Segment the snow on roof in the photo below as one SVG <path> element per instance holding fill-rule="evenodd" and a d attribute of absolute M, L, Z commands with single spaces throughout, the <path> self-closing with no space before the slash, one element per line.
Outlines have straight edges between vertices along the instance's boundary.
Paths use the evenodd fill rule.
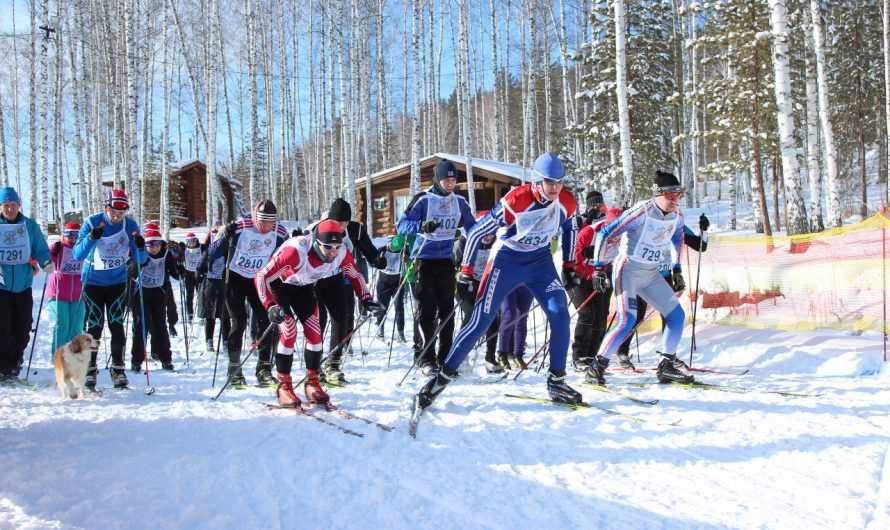
<path fill-rule="evenodd" d="M 480 158 L 471 157 L 473 167 L 479 169 L 496 173 L 522 181 L 529 181 L 531 174 L 531 170 L 520 165 L 506 162 L 488 160 Z M 420 159 L 421 164 L 434 158 L 445 159 L 466 166 L 467 158 L 461 155 L 446 153 L 436 153 Z M 382 170 L 371 175 L 372 182 L 379 177 L 407 168 L 411 166 L 411 162 L 410 162 Z M 367 177 L 356 179 L 356 185 L 364 184 Z"/>

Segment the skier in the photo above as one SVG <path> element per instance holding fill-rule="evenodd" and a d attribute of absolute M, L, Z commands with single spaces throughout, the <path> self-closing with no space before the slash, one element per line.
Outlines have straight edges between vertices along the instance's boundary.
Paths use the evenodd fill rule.
<path fill-rule="evenodd" d="M 198 238 L 192 231 L 186 234 L 185 248 L 182 253 L 182 266 L 184 270 L 182 276 L 184 283 L 186 295 L 185 305 L 187 322 L 186 326 L 192 323 L 194 311 L 194 296 L 198 281 L 197 269 L 203 257 L 203 250 L 199 244 Z"/>
<path fill-rule="evenodd" d="M 575 231 L 574 215 L 576 206 L 571 192 L 563 188 L 562 183 L 565 173 L 563 165 L 554 153 L 545 153 L 534 161 L 534 182 L 512 189 L 469 233 L 461 269 L 461 275 L 471 276 L 474 271 L 475 254 L 482 237 L 498 230 L 499 239 L 488 261 L 470 321 L 458 334 L 441 371 L 426 383 L 415 398 L 415 414 L 428 407 L 455 377 L 460 364 L 494 317 L 503 298 L 522 282 L 530 290 L 546 314 L 551 326 L 551 360 L 546 386 L 552 400 L 567 403 L 579 403 L 582 395 L 565 383 L 565 362 L 569 339 L 569 318 L 564 283 L 573 283 L 574 270 L 572 266 Z M 563 229 L 563 262 L 564 281 L 560 281 L 550 253 L 550 238 Z"/>
<path fill-rule="evenodd" d="M 96 341 L 97 347 L 93 349 L 85 383 L 87 390 L 95 390 L 98 372 L 97 364 L 98 348 L 106 315 L 111 336 L 111 353 L 112 359 L 111 376 L 114 388 L 126 388 L 128 383 L 126 376 L 123 354 L 126 339 L 124 325 L 127 291 L 127 258 L 146 260 L 145 241 L 139 233 L 139 227 L 135 220 L 125 216 L 130 206 L 128 198 L 122 190 L 112 190 L 106 194 L 104 211 L 89 216 L 82 226 L 74 250 L 74 259 L 84 261 L 82 279 L 84 285 L 82 298 L 85 304 L 85 329 Z"/>
<path fill-rule="evenodd" d="M 322 353 L 322 339 L 318 313 L 318 305 L 313 286 L 319 279 L 342 273 L 349 279 L 353 290 L 361 301 L 363 313 L 369 312 L 373 316 L 380 316 L 385 310 L 383 306 L 373 300 L 360 273 L 355 265 L 352 255 L 344 243 L 344 234 L 338 222 L 328 219 L 314 225 L 310 235 L 288 239 L 275 253 L 270 260 L 254 277 L 255 287 L 271 321 L 279 326 L 279 341 L 275 361 L 279 383 L 277 393 L 279 404 L 284 407 L 301 407 L 301 401 L 294 391 L 291 373 L 296 335 L 296 320 L 300 320 L 306 340 L 306 345 L 303 353 L 306 370 L 305 395 L 308 402 L 328 406 L 331 399 L 319 384 L 319 371 Z"/>
<path fill-rule="evenodd" d="M 60 346 L 66 344 L 83 331 L 84 313 L 84 304 L 81 298 L 82 286 L 81 277 L 83 262 L 73 258 L 73 248 L 77 240 L 80 224 L 72 222 L 65 225 L 62 236 L 50 248 L 50 252 L 56 271 L 47 278 L 48 283 L 46 296 L 49 301 L 50 314 L 53 316 L 54 326 L 52 352 L 56 351 Z"/>
<path fill-rule="evenodd" d="M 159 231 L 149 230 L 143 234 L 148 253 L 146 259 L 140 263 L 132 258 L 128 265 L 129 276 L 134 280 L 131 306 L 132 318 L 131 368 L 135 372 L 140 372 L 145 356 L 146 347 L 144 342 L 150 334 L 152 358 L 159 359 L 164 370 L 174 371 L 170 346 L 170 339 L 165 323 L 166 301 L 165 285 L 169 285 L 168 277 L 179 278 L 178 268 L 175 256 L 166 249 L 167 244 Z"/>
<path fill-rule="evenodd" d="M 415 363 L 421 366 L 423 375 L 431 375 L 437 371 L 451 348 L 454 326 L 453 318 L 455 281 L 455 269 L 452 259 L 453 244 L 456 231 L 462 227 L 469 231 L 476 222 L 466 200 L 453 192 L 457 184 L 457 169 L 451 161 L 443 160 L 436 165 L 433 186 L 414 196 L 397 225 L 397 233 L 417 236 L 410 258 L 418 258 L 417 269 L 417 292 L 419 324 L 424 342 L 422 351 L 415 350 Z M 438 337 L 439 351 L 435 354 L 435 344 Z M 418 357 L 423 350 L 423 358 Z"/>
<path fill-rule="evenodd" d="M 222 233 L 215 228 L 206 236 L 202 260 L 197 269 L 198 281 L 202 286 L 200 291 L 201 301 L 198 317 L 204 319 L 205 339 L 207 352 L 214 352 L 213 336 L 215 331 L 216 319 L 220 319 L 221 333 L 223 344 L 223 349 L 227 352 L 228 337 L 230 330 L 229 320 L 225 311 L 224 275 L 225 265 L 225 257 L 221 257 L 211 262 L 209 258 L 209 246 L 218 238 L 222 237 Z"/>
<path fill-rule="evenodd" d="M 683 230 L 683 240 L 685 245 L 694 250 L 703 252 L 707 251 L 707 232 L 710 222 L 703 212 L 699 219 L 700 236 L 695 234 L 688 226 L 684 225 Z M 628 335 L 619 348 L 618 355 L 620 366 L 628 368 L 635 369 L 629 357 L 630 345 L 634 335 Z M 681 284 L 675 282 L 678 277 L 682 281 L 682 276 L 676 277 L 667 270 L 663 270 L 662 275 L 679 297 L 686 288 L 685 282 Z M 636 296 L 638 320 L 646 316 L 648 305 L 642 297 Z M 677 356 L 672 361 L 676 369 L 688 369 L 686 363 Z M 665 326 L 665 320 L 662 314 L 662 331 Z M 635 326 L 639 327 L 639 323 Z"/>
<path fill-rule="evenodd" d="M 684 218 L 678 208 L 683 189 L 675 175 L 657 170 L 652 187 L 654 197 L 637 203 L 599 231 L 596 237 L 593 251 L 585 250 L 582 255 L 592 261 L 593 269 L 591 279 L 594 290 L 603 294 L 613 285 L 616 304 L 616 324 L 605 334 L 596 359 L 585 374 L 585 380 L 601 385 L 606 384 L 604 374 L 612 355 L 633 329 L 638 315 L 636 300 L 638 294 L 666 317 L 666 330 L 663 337 L 661 356 L 657 371 L 658 380 L 664 383 L 677 382 L 688 383 L 693 381 L 693 377 L 675 368 L 676 350 L 681 338 L 685 314 L 672 288 L 662 278 L 662 270 L 670 270 L 674 285 L 685 285 L 678 261 L 683 232 Z M 608 257 L 609 244 L 620 239 L 620 247 L 618 255 L 614 262 L 611 282 L 605 269 Z"/>
<path fill-rule="evenodd" d="M 351 333 L 354 327 L 355 300 L 350 279 L 342 274 L 336 273 L 315 283 L 315 291 L 319 304 L 319 319 L 323 332 L 329 315 L 331 320 L 329 343 L 332 350 Z M 356 267 L 363 277 L 367 275 L 361 272 L 363 254 L 377 268 L 384 268 L 386 264 L 385 258 L 381 258 L 364 225 L 352 219 L 352 209 L 348 202 L 340 198 L 333 200 L 326 219 L 335 221 L 345 233 L 343 243 L 353 256 Z M 351 349 L 348 343 L 330 355 L 325 363 L 323 378 L 334 384 L 344 383 L 345 379 L 342 369 L 342 355 Z M 321 221 L 306 227 L 311 231 Z"/>
<path fill-rule="evenodd" d="M 242 349 L 242 336 L 248 325 L 248 320 L 245 301 L 249 304 L 258 321 L 260 332 L 269 326 L 267 315 L 253 284 L 256 273 L 265 266 L 272 254 L 288 238 L 286 229 L 278 221 L 278 209 L 271 200 L 263 199 L 256 204 L 250 216 L 226 225 L 223 236 L 211 245 L 209 255 L 210 262 L 226 257 L 228 269 L 225 276 L 225 291 L 227 312 L 231 320 L 228 338 L 228 354 L 229 360 L 228 375 L 230 384 L 238 388 L 246 388 L 246 382 L 240 368 Z M 255 374 L 260 385 L 270 387 L 278 385 L 271 372 L 271 351 L 272 337 L 268 336 L 257 346 L 259 353 Z"/>
<path fill-rule="evenodd" d="M 379 250 L 379 257 L 386 260 L 386 266 L 379 271 L 376 288 L 376 297 L 379 302 L 388 308 L 390 304 L 395 304 L 395 323 L 398 333 L 398 341 L 402 343 L 406 342 L 404 335 L 404 287 L 402 283 L 402 253 L 404 245 L 404 237 L 397 238 L 394 232 L 387 237 L 384 247 Z M 377 335 L 379 339 L 384 339 L 384 314 L 377 319 Z"/>
<path fill-rule="evenodd" d="M 28 260 L 35 259 L 47 274 L 53 273 L 55 269 L 46 240 L 36 222 L 21 213 L 21 200 L 14 187 L 2 187 L 0 191 L 0 382 L 16 383 L 24 358 L 24 352 L 29 343 L 32 320 L 33 299 L 31 287 L 34 273 Z"/>
<path fill-rule="evenodd" d="M 607 224 L 620 215 L 621 210 L 615 209 L 607 213 L 601 192 L 594 190 L 589 192 L 585 198 L 587 208 L 576 244 L 575 270 L 581 282 L 577 289 L 571 290 L 570 295 L 578 315 L 572 347 L 573 360 L 577 370 L 585 371 L 595 362 L 596 354 L 606 330 L 611 294 L 611 289 L 595 294 L 592 281 L 593 267 L 587 263 L 582 254 L 584 249 L 592 244 L 597 233 Z M 611 263 L 618 246 L 612 242 L 603 266 L 607 274 L 611 272 Z M 624 359 L 619 353 L 619 360 L 624 367 Z"/>
<path fill-rule="evenodd" d="M 456 285 L 456 292 L 463 317 L 462 326 L 466 325 L 471 315 L 480 283 L 495 239 L 495 234 L 491 233 L 483 237 L 477 249 L 472 276 L 466 275 L 461 275 Z M 488 339 L 486 345 L 485 363 L 486 371 L 491 374 L 501 374 L 505 371 L 503 366 L 499 364 L 496 355 L 498 336 L 498 331 L 501 320 L 495 315 L 486 332 Z M 465 252 L 466 238 L 462 235 L 455 241 L 453 259 L 458 266 L 462 261 Z M 477 214 L 477 219 L 483 217 L 488 211 L 484 211 Z"/>

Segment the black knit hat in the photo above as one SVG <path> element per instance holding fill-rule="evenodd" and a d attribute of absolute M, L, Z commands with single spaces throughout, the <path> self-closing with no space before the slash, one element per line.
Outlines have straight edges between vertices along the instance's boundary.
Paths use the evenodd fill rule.
<path fill-rule="evenodd" d="M 585 198 L 585 202 L 587 209 L 593 208 L 599 205 L 604 205 L 604 199 L 602 193 L 596 190 L 591 190 L 593 191 L 588 192 Z"/>
<path fill-rule="evenodd" d="M 317 224 L 313 230 L 314 239 L 322 243 L 335 244 L 339 244 L 343 242 L 343 232 L 339 225 L 336 221 L 329 219 L 325 219 Z"/>
<path fill-rule="evenodd" d="M 660 195 L 664 193 L 682 193 L 684 190 L 677 177 L 671 173 L 661 171 L 657 170 L 653 181 L 652 190 L 654 195 Z"/>
<path fill-rule="evenodd" d="M 350 221 L 352 218 L 352 213 L 350 204 L 342 198 L 336 198 L 331 205 L 327 217 L 335 221 Z"/>
<path fill-rule="evenodd" d="M 257 221 L 278 221 L 278 210 L 274 203 L 271 200 L 265 199 L 257 203 L 254 209 L 254 215 Z"/>
<path fill-rule="evenodd" d="M 443 160 L 439 162 L 435 168 L 435 178 L 436 182 L 440 181 L 447 178 L 458 178 L 458 173 L 456 168 L 452 162 L 448 160 Z"/>

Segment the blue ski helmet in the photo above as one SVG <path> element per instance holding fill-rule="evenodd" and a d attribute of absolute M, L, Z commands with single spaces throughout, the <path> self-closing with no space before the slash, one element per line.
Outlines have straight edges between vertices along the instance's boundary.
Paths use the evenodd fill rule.
<path fill-rule="evenodd" d="M 534 171 L 533 175 L 534 181 L 538 182 L 544 179 L 561 181 L 565 175 L 565 170 L 563 164 L 555 154 L 551 152 L 546 152 L 538 157 L 535 161 L 533 167 Z"/>

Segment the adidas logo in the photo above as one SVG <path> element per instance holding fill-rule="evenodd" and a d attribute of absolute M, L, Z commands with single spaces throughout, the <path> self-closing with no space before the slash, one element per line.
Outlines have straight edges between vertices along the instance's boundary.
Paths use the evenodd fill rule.
<path fill-rule="evenodd" d="M 545 293 L 553 292 L 554 291 L 563 290 L 563 286 L 561 282 L 557 279 L 554 279 L 548 286 L 545 291 Z"/>

